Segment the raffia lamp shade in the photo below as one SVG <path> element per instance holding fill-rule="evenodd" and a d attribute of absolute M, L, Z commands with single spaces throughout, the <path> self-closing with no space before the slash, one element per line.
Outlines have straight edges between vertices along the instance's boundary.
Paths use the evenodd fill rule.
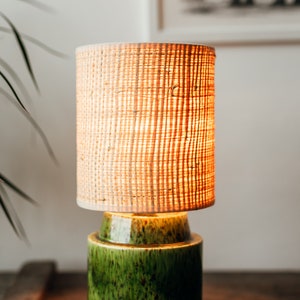
<path fill-rule="evenodd" d="M 82 207 L 95 210 L 146 213 L 186 211 L 208 207 L 214 203 L 214 71 L 215 53 L 213 48 L 201 45 L 141 43 L 143 44 L 109 44 L 86 46 L 77 49 L 77 188 L 77 202 Z"/>

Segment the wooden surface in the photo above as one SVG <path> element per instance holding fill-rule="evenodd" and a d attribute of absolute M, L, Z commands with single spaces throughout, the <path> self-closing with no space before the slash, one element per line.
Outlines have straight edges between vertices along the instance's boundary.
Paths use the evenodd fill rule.
<path fill-rule="evenodd" d="M 300 300 L 300 272 L 296 273 L 205 273 L 203 284 L 203 300 L 283 300 Z M 14 299 L 27 300 L 42 299 L 36 298 L 36 294 L 43 295 L 43 299 L 50 300 L 54 299 L 58 300 L 62 299 L 67 300 L 77 300 L 86 299 L 87 293 L 86 274 L 82 273 L 52 273 L 53 269 L 49 269 L 45 272 L 46 266 L 43 271 L 35 266 L 36 274 L 43 274 L 37 277 L 31 274 L 31 278 L 35 277 L 37 281 L 41 282 L 41 277 L 44 276 L 44 281 L 48 277 L 44 274 L 52 274 L 52 280 L 45 294 L 37 292 L 38 288 L 32 289 L 37 286 L 33 279 L 32 284 L 23 285 L 23 294 L 18 293 L 18 298 L 6 298 L 10 291 L 20 284 L 18 279 L 22 278 L 22 274 L 0 273 L 0 299 Z M 43 289 L 43 284 L 39 284 L 39 288 Z M 6 290 L 5 297 L 3 298 L 4 293 L 4 289 Z M 27 272 L 23 271 L 23 275 Z M 35 293 L 31 292 L 35 289 Z"/>
<path fill-rule="evenodd" d="M 208 274 L 204 274 L 204 285 L 203 300 L 272 300 L 300 300 L 300 273 L 210 273 Z"/>
<path fill-rule="evenodd" d="M 5 300 L 24 300 L 22 299 L 39 300 L 43 299 L 48 289 L 48 284 L 52 281 L 52 277 L 55 272 L 55 266 L 54 262 L 47 262 L 31 262 L 24 265 L 19 272 L 15 277 L 13 282 L 6 289 L 2 297 Z M 23 296 L 26 295 L 26 297 Z"/>

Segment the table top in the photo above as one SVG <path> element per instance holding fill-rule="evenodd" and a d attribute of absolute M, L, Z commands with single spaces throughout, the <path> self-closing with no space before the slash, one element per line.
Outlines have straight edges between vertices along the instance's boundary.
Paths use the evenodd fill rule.
<path fill-rule="evenodd" d="M 203 284 L 203 300 L 280 300 L 300 300 L 300 273 L 204 273 Z M 46 298 L 50 300 L 69 299 L 77 300 L 82 299 L 86 299 L 87 291 L 86 278 L 86 274 L 65 274 L 56 274 L 55 283 L 50 290 Z"/>
<path fill-rule="evenodd" d="M 203 278 L 203 300 L 280 300 L 300 300 L 300 272 L 270 272 L 266 273 L 258 272 L 214 272 L 212 273 L 204 273 Z M 65 299 L 79 300 L 87 298 L 87 279 L 85 273 L 62 273 L 52 272 L 54 269 L 45 268 L 45 270 L 38 265 L 34 268 L 39 272 L 38 276 L 30 278 L 30 270 L 23 270 L 22 276 L 11 273 L 0 273 L 0 299 L 6 300 L 11 299 L 29 299 L 33 300 L 37 299 L 56 300 Z M 52 273 L 50 283 L 45 291 L 41 292 L 42 297 L 38 298 L 36 295 L 38 294 L 37 290 L 41 287 L 42 278 L 49 278 L 50 270 Z M 13 297 L 10 293 L 6 293 L 4 289 L 13 291 L 14 293 L 18 290 L 22 292 L 23 297 Z M 31 293 L 32 297 L 27 297 L 27 293 Z"/>

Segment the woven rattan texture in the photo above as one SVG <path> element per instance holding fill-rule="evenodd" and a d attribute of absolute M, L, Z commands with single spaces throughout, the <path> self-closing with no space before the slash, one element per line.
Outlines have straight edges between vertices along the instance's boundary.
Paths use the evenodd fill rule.
<path fill-rule="evenodd" d="M 214 73 L 215 52 L 213 48 L 198 45 L 176 44 L 104 44 L 81 47 L 77 51 L 77 201 L 80 206 L 96 210 L 131 212 L 162 212 L 194 210 L 212 205 L 214 201 Z"/>

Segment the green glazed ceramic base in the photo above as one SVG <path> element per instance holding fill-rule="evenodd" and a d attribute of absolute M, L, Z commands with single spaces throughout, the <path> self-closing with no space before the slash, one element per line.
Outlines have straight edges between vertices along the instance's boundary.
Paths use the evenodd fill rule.
<path fill-rule="evenodd" d="M 92 300 L 101 299 L 109 300 L 116 299 L 120 300 L 165 299 L 175 300 L 178 299 L 199 300 L 202 296 L 202 240 L 200 236 L 193 234 L 189 242 L 180 243 L 169 245 L 140 247 L 142 246 L 130 246 L 114 244 L 100 241 L 97 233 L 89 235 L 88 280 L 89 289 L 88 294 L 88 299 Z"/>
<path fill-rule="evenodd" d="M 101 299 L 108 300 L 120 300 L 167 299 L 174 300 L 178 299 L 185 300 L 201 299 L 202 289 L 202 240 L 199 235 L 191 234 L 190 231 L 186 212 L 180 213 L 156 214 L 126 214 L 105 212 L 99 233 L 92 233 L 88 239 L 89 254 L 88 259 L 88 299 L 93 300 Z"/>

